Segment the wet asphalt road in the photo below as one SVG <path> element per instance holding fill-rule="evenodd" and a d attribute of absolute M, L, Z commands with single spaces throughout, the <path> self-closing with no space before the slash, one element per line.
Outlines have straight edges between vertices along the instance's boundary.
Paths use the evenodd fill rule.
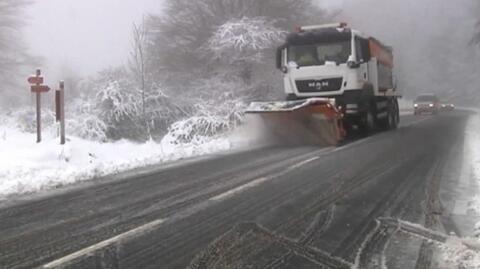
<path fill-rule="evenodd" d="M 141 172 L 140 176 L 126 176 L 120 179 L 107 179 L 27 199 L 21 198 L 0 205 L 0 268 L 64 267 L 75 268 L 185 268 L 193 261 L 192 268 L 248 268 L 327 268 L 349 266 L 355 263 L 362 268 L 381 268 L 379 263 L 386 262 L 389 268 L 432 268 L 432 250 L 422 241 L 402 237 L 394 240 L 405 244 L 389 244 L 394 231 L 376 221 L 383 216 L 422 224 L 431 230 L 456 231 L 455 223 L 449 220 L 439 198 L 439 186 L 442 180 L 456 181 L 454 170 L 459 169 L 468 112 L 457 111 L 436 116 L 404 116 L 399 130 L 382 133 L 335 148 L 297 147 L 277 147 L 214 155 Z"/>

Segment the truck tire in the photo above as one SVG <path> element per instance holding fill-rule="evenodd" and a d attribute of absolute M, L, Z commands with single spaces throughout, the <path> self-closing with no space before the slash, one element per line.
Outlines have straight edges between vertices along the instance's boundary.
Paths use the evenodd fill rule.
<path fill-rule="evenodd" d="M 393 101 L 389 103 L 386 113 L 387 111 L 387 116 L 386 118 L 379 121 L 379 126 L 382 130 L 386 131 L 396 129 L 398 125 L 399 121 L 399 115 L 398 106 L 397 106 L 395 101 Z"/>
<path fill-rule="evenodd" d="M 359 126 L 360 135 L 364 136 L 368 136 L 372 134 L 374 132 L 376 125 L 375 121 L 375 116 L 372 110 L 370 109 L 368 109 L 364 114 L 361 119 Z"/>
<path fill-rule="evenodd" d="M 401 122 L 400 115 L 400 105 L 398 104 L 398 100 L 399 99 L 395 98 L 395 107 L 397 114 L 397 125 L 396 124 L 395 129 L 398 128 L 398 125 L 400 125 L 400 120 Z"/>
<path fill-rule="evenodd" d="M 397 129 L 399 122 L 399 114 L 398 103 L 396 99 L 394 100 L 393 100 L 389 109 L 389 116 L 391 117 L 389 125 L 389 130 L 393 130 Z"/>
<path fill-rule="evenodd" d="M 400 123 L 400 110 L 398 102 L 398 99 L 395 99 L 394 101 L 394 105 L 395 111 L 394 109 L 395 117 L 395 127 L 394 125 L 393 129 L 397 129 Z"/>
<path fill-rule="evenodd" d="M 393 108 L 391 112 L 388 114 L 390 114 L 389 117 L 390 117 L 388 129 L 391 130 L 393 130 L 397 128 L 397 117 L 396 113 L 397 114 L 394 108 Z"/>

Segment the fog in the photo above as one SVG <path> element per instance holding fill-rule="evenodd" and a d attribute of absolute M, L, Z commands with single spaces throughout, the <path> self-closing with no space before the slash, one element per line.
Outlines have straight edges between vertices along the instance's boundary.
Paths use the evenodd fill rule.
<path fill-rule="evenodd" d="M 470 43 L 477 16 L 473 11 L 475 0 L 458 0 L 454 1 L 446 0 L 391 0 L 387 1 L 377 0 L 346 0 L 342 7 L 342 12 L 338 19 L 350 22 L 351 26 L 376 37 L 394 48 L 394 53 L 396 60 L 396 71 L 399 85 L 404 91 L 406 96 L 410 98 L 421 92 L 430 92 L 437 93 L 444 99 L 464 102 L 471 98 L 465 98 L 463 93 L 476 91 L 479 81 L 477 75 L 479 64 L 478 49 Z"/>
<path fill-rule="evenodd" d="M 41 56 L 43 60 L 42 66 L 51 81 L 62 75 L 62 69 L 69 69 L 68 72 L 74 72 L 81 76 L 91 75 L 97 71 L 107 67 L 121 65 L 126 63 L 131 47 L 131 38 L 132 26 L 134 22 L 140 23 L 144 14 L 149 13 L 158 13 L 161 7 L 161 0 L 83 0 L 79 1 L 73 0 L 38 0 L 28 8 L 28 20 L 25 28 L 26 40 L 30 47 L 32 54 Z"/>
<path fill-rule="evenodd" d="M 80 1 L 68 0 L 37 0 L 27 9 L 27 25 L 25 29 L 26 40 L 33 55 L 37 55 L 43 58 L 42 66 L 49 75 L 51 81 L 61 79 L 62 73 L 61 69 L 68 69 L 67 72 L 78 72 L 79 76 L 91 75 L 105 67 L 122 65 L 126 63 L 131 49 L 131 40 L 132 24 L 141 22 L 144 15 L 151 13 L 156 14 L 161 12 L 162 0 L 84 0 Z M 343 0 L 317 1 L 324 7 L 330 9 L 338 9 L 343 4 Z"/>
<path fill-rule="evenodd" d="M 479 65 L 478 49 L 469 45 L 477 18 L 472 10 L 475 0 L 424 0 L 420 1 L 412 0 L 318 0 L 319 4 L 328 9 L 340 12 L 335 20 L 347 22 L 353 27 L 378 38 L 394 48 L 396 60 L 396 69 L 399 85 L 404 91 L 406 96 L 410 98 L 421 92 L 437 92 L 446 99 L 469 100 L 460 94 L 465 90 L 473 90 L 479 81 L 476 75 Z M 48 73 L 50 78 L 58 79 L 66 72 L 73 72 L 79 76 L 91 75 L 100 70 L 110 66 L 118 66 L 126 63 L 131 47 L 132 22 L 140 22 L 145 13 L 160 13 L 162 4 L 162 0 L 85 0 L 81 1 L 65 0 L 43 0 L 36 2 L 28 8 L 28 20 L 25 29 L 26 39 L 32 54 L 44 57 L 42 66 Z"/>

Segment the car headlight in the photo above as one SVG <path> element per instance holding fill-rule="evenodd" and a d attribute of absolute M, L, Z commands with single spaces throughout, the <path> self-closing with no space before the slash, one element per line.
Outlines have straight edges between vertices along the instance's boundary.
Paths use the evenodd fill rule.
<path fill-rule="evenodd" d="M 429 107 L 434 107 L 434 104 L 429 104 Z"/>
<path fill-rule="evenodd" d="M 414 104 L 414 107 L 417 108 L 418 106 L 418 104 Z"/>

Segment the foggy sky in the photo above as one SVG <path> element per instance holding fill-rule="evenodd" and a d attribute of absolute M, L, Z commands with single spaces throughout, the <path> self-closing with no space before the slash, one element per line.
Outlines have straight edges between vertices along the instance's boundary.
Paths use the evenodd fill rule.
<path fill-rule="evenodd" d="M 389 45 L 393 46 L 396 65 L 395 72 L 401 83 L 400 87 L 408 97 L 413 97 L 417 94 L 428 92 L 438 93 L 442 97 L 446 99 L 462 97 L 462 92 L 466 89 L 476 87 L 478 80 L 476 73 L 478 58 L 475 47 L 468 45 L 474 31 L 475 17 L 471 12 L 471 7 L 475 0 L 387 0 L 345 0 L 342 13 L 339 19 L 348 21 L 351 26 L 376 37 Z"/>
<path fill-rule="evenodd" d="M 473 31 L 474 16 L 468 16 L 469 3 L 476 0 L 387 0 L 317 0 L 323 7 L 343 10 L 337 21 L 346 21 L 353 27 L 379 38 L 394 47 L 397 66 L 396 73 L 404 83 L 403 87 L 408 91 L 413 92 L 438 90 L 453 91 L 460 83 L 473 85 L 479 81 L 474 72 L 459 72 L 480 67 L 476 60 L 479 56 L 472 57 L 475 51 L 467 45 Z M 33 54 L 44 57 L 44 68 L 48 73 L 47 78 L 62 79 L 65 73 L 74 72 L 80 76 L 92 75 L 101 69 L 126 63 L 131 47 L 132 22 L 140 22 L 144 13 L 160 13 L 163 0 L 36 0 L 35 4 L 29 8 L 29 25 L 25 28 L 27 42 Z"/>
<path fill-rule="evenodd" d="M 127 61 L 131 47 L 131 31 L 133 22 L 140 22 L 144 13 L 160 13 L 163 0 L 37 0 L 28 10 L 28 24 L 25 28 L 26 40 L 33 54 L 44 58 L 42 67 L 50 80 L 62 79 L 63 73 L 75 72 L 80 76 L 87 76 L 107 67 L 121 65 Z M 339 8 L 344 0 L 318 0 L 320 4 L 327 8 Z"/>
<path fill-rule="evenodd" d="M 43 65 L 46 75 L 51 78 L 61 76 L 62 69 L 69 69 L 62 72 L 74 72 L 82 76 L 90 75 L 97 71 L 110 66 L 116 66 L 126 62 L 131 46 L 130 39 L 133 22 L 140 22 L 144 13 L 158 13 L 161 8 L 161 0 L 37 0 L 28 10 L 28 24 L 25 28 L 26 40 L 33 54 L 44 58 Z"/>

